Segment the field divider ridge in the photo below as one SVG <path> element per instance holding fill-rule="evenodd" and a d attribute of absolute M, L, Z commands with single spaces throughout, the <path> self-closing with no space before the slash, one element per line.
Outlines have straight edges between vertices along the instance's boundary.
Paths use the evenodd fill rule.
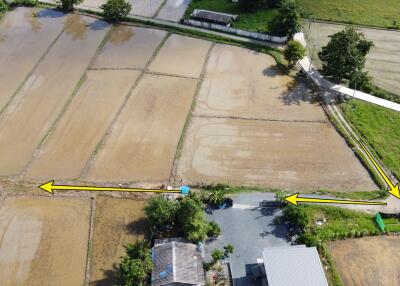
<path fill-rule="evenodd" d="M 71 94 L 68 98 L 66 102 L 63 107 L 50 127 L 39 142 L 34 151 L 31 158 L 22 170 L 19 176 L 24 177 L 40 151 L 45 144 L 47 139 L 49 138 L 55 129 L 58 123 L 61 119 L 69 107 L 79 90 L 85 81 L 90 67 L 91 67 L 95 60 L 97 56 L 102 49 L 109 38 L 114 27 L 111 27 L 100 43 L 97 49 L 93 55 L 88 65 L 84 71 Z"/>
<path fill-rule="evenodd" d="M 77 180 L 84 177 L 92 166 L 99 152 L 105 144 L 108 136 L 112 132 L 113 128 L 124 108 L 131 96 L 133 92 L 147 71 L 149 66 L 154 59 L 157 55 L 159 51 L 171 34 L 172 33 L 167 33 L 155 50 L 152 56 L 150 57 L 145 66 L 141 71 L 142 71 L 132 85 L 124 99 L 121 105 L 110 124 L 96 146 L 85 165 L 80 174 L 75 180 Z"/>
<path fill-rule="evenodd" d="M 95 218 L 96 208 L 96 196 L 93 194 L 90 199 L 91 199 L 91 203 L 89 217 L 88 244 L 87 249 L 87 253 L 85 269 L 85 278 L 84 285 L 86 286 L 90 285 L 91 266 L 93 251 L 93 238 Z"/>
<path fill-rule="evenodd" d="M 175 184 L 177 164 L 181 155 L 181 150 L 182 150 L 186 135 L 186 131 L 191 121 L 196 104 L 198 95 L 200 91 L 204 78 L 206 71 L 209 59 L 214 48 L 217 43 L 213 42 L 212 43 L 206 55 L 203 65 L 202 70 L 198 79 L 195 91 L 193 97 L 191 106 L 187 116 L 183 127 L 181 133 L 176 149 L 175 155 L 172 163 L 170 176 L 169 181 L 170 183 Z"/>
<path fill-rule="evenodd" d="M 283 119 L 263 118 L 250 117 L 234 116 L 213 115 L 201 114 L 195 114 L 191 116 L 197 118 L 204 118 L 225 119 L 241 120 L 254 121 L 275 122 L 297 123 L 314 123 L 325 124 L 329 124 L 331 123 L 327 120 L 301 120 L 291 119 L 293 120 Z"/>

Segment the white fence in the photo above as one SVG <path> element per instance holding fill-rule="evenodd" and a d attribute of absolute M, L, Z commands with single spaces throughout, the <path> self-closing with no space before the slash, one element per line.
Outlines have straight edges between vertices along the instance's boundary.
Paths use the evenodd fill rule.
<path fill-rule="evenodd" d="M 238 29 L 234 28 L 206 22 L 198 21 L 190 19 L 185 19 L 184 18 L 183 23 L 189 25 L 209 29 L 221 31 L 228 33 L 234 34 L 259 40 L 268 41 L 276 43 L 286 43 L 287 41 L 287 36 L 283 37 L 272 36 L 268 34 L 255 32 L 251 32 Z"/>

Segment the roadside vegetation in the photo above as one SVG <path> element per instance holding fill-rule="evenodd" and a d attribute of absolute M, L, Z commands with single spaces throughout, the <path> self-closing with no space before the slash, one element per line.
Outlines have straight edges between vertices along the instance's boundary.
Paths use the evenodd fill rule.
<path fill-rule="evenodd" d="M 329 285 L 340 286 L 343 284 L 337 270 L 328 248 L 327 242 L 347 238 L 359 238 L 365 236 L 377 235 L 386 233 L 381 231 L 376 223 L 372 214 L 330 206 L 309 205 L 305 204 L 304 205 L 294 206 L 290 205 L 285 208 L 283 216 L 285 221 L 289 221 L 299 229 L 300 235 L 297 241 L 308 246 L 317 246 L 322 261 L 326 267 L 326 271 Z M 386 232 L 400 232 L 400 221 L 396 218 L 388 218 L 382 220 L 386 223 Z"/>
<path fill-rule="evenodd" d="M 130 12 L 132 8 L 132 5 L 128 2 L 124 0 L 107 0 L 107 2 L 101 6 L 104 12 L 104 18 L 108 21 L 113 23 L 117 23 L 123 20 L 127 17 Z"/>
<path fill-rule="evenodd" d="M 374 26 L 388 28 L 395 28 L 400 29 L 400 1 L 396 0 L 385 0 L 384 3 L 382 1 L 370 0 L 318 0 L 297 0 L 303 7 L 303 17 L 305 18 L 354 24 Z"/>
<path fill-rule="evenodd" d="M 382 160 L 383 164 L 389 168 L 397 178 L 400 178 L 400 124 L 400 113 L 382 107 L 356 100 L 351 100 L 340 105 L 345 117 L 349 121 L 359 134 L 372 148 L 378 157 Z"/>

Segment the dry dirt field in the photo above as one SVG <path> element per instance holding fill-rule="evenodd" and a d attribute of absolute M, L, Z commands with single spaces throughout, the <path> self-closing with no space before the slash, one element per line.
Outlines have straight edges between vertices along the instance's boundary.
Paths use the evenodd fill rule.
<path fill-rule="evenodd" d="M 7 286 L 22 285 L 80 285 L 84 284 L 89 230 L 89 219 L 90 205 L 89 201 L 72 199 L 26 198 L 7 198 L 0 209 L 0 275 L 1 285 Z"/>
<path fill-rule="evenodd" d="M 400 94 L 400 32 L 376 29 L 359 28 L 366 36 L 366 38 L 374 42 L 375 46 L 367 57 L 366 69 L 369 71 L 375 83 L 380 87 L 396 94 Z M 316 23 L 312 22 L 310 26 L 306 23 L 305 30 L 307 37 L 308 47 L 313 56 L 313 63 L 320 67 L 320 65 L 317 54 L 320 49 L 327 44 L 330 39 L 327 37 L 345 28 L 341 25 L 322 23 Z"/>
<path fill-rule="evenodd" d="M 94 232 L 92 246 L 90 285 L 97 286 L 108 285 L 112 285 L 117 282 L 116 278 L 118 274 L 118 263 L 120 259 L 125 253 L 124 245 L 128 243 L 134 243 L 136 240 L 141 239 L 146 235 L 147 225 L 144 220 L 144 214 L 143 209 L 146 203 L 145 201 L 138 201 L 127 199 L 123 199 L 100 196 L 96 200 L 96 208 Z"/>
<path fill-rule="evenodd" d="M 147 17 L 151 17 L 155 16 L 156 13 L 162 4 L 164 0 L 129 0 L 126 2 L 129 2 L 132 6 L 133 7 L 130 14 L 133 15 L 143 16 Z M 99 8 L 104 4 L 106 3 L 106 0 L 85 0 L 78 6 L 85 8 L 85 7 L 94 8 Z"/>
<path fill-rule="evenodd" d="M 183 149 L 174 173 L 176 180 L 191 184 L 217 182 L 229 183 L 237 185 L 254 185 L 297 190 L 323 189 L 348 190 L 374 190 L 376 186 L 353 153 L 328 121 L 321 107 L 315 101 L 305 86 L 301 84 L 293 86 L 293 80 L 281 74 L 275 67 L 272 59 L 269 55 L 255 53 L 242 48 L 220 45 L 216 45 L 212 50 L 191 122 L 185 134 Z"/>
<path fill-rule="evenodd" d="M 337 241 L 330 243 L 331 252 L 344 285 L 348 286 L 371 285 L 388 286 L 399 285 L 400 271 L 399 267 L 400 261 L 400 253 L 398 250 L 400 246 L 400 236 L 381 236 L 379 237 L 367 237 L 359 239 L 350 239 L 342 241 Z"/>

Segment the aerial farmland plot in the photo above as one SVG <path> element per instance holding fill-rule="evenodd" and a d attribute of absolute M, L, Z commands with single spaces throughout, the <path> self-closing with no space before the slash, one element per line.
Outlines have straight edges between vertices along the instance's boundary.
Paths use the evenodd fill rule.
<path fill-rule="evenodd" d="M 225 183 L 234 185 L 255 186 L 293 190 L 318 190 L 322 188 L 338 191 L 375 190 L 377 186 L 352 151 L 331 124 L 313 93 L 306 85 L 282 73 L 271 56 L 251 50 L 178 34 L 166 30 L 125 24 L 112 25 L 98 18 L 81 14 L 65 14 L 48 9 L 18 7 L 8 12 L 0 22 L 0 226 L 0 285 L 109 285 L 116 282 L 116 270 L 125 245 L 145 236 L 148 227 L 143 218 L 147 196 L 130 197 L 126 194 L 94 194 L 86 192 L 55 193 L 51 199 L 47 193 L 36 194 L 33 187 L 53 179 L 68 184 L 104 186 L 109 185 L 159 188 L 166 185 Z M 137 13 L 154 16 L 163 1 L 138 1 L 133 1 Z M 176 2 L 167 0 L 166 10 L 159 10 L 159 18 L 173 18 L 175 14 L 168 10 Z M 82 5 L 99 5 L 98 0 L 85 0 Z"/>

